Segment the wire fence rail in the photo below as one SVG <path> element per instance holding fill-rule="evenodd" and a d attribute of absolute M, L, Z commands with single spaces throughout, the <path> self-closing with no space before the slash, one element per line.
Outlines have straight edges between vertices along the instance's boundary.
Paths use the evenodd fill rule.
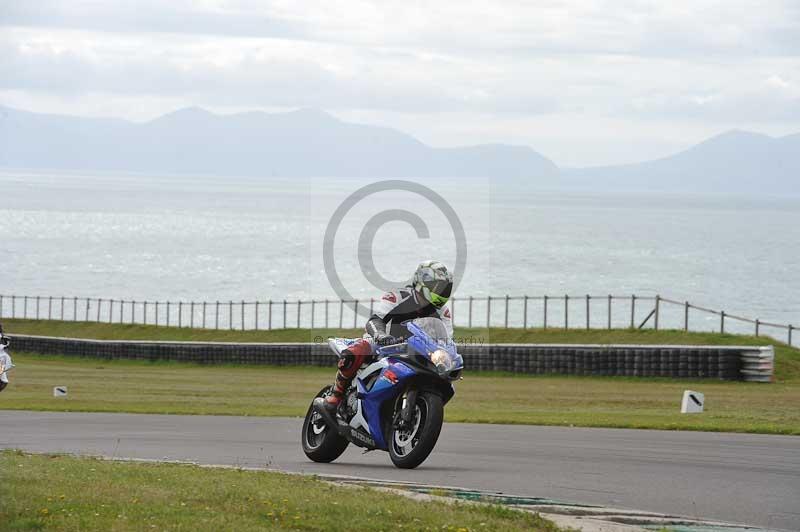
<path fill-rule="evenodd" d="M 792 345 L 795 326 L 750 318 L 660 296 L 615 295 L 506 296 L 452 297 L 449 304 L 454 325 L 462 327 L 597 329 L 627 328 L 682 329 L 686 331 L 748 333 L 786 339 L 787 344 Z M 373 298 L 368 300 L 321 300 L 211 301 L 147 301 L 83 297 L 0 295 L 0 318 L 21 318 L 43 320 L 75 321 L 236 330 L 265 330 L 295 328 L 359 328 L 365 319 L 355 311 L 359 304 L 369 305 L 370 314 L 379 301 Z"/>

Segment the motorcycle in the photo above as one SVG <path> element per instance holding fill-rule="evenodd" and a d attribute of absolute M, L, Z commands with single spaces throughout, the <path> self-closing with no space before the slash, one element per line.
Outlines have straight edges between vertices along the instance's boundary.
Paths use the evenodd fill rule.
<path fill-rule="evenodd" d="M 387 451 L 395 467 L 411 469 L 421 464 L 431 453 L 438 439 L 442 427 L 444 406 L 454 395 L 453 382 L 461 378 L 464 363 L 441 320 L 432 317 L 417 319 L 404 323 L 411 336 L 404 342 L 375 349 L 378 360 L 360 369 L 340 404 L 334 419 L 322 408 L 309 407 L 302 428 L 302 447 L 307 457 L 313 461 L 327 463 L 339 457 L 351 443 L 366 449 Z M 338 357 L 354 340 L 331 338 L 328 344 Z M 327 396 L 332 386 L 325 386 L 314 398 Z"/>

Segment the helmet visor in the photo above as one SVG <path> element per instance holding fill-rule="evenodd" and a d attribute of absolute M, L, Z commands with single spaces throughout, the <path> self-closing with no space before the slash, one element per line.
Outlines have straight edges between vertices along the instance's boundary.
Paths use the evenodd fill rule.
<path fill-rule="evenodd" d="M 448 302 L 448 298 L 439 295 L 433 292 L 429 292 L 429 301 L 437 308 L 442 306 Z"/>

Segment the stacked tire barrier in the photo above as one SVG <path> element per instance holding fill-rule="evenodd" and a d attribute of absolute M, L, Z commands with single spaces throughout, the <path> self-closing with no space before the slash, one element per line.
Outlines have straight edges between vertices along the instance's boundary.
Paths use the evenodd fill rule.
<path fill-rule="evenodd" d="M 467 371 L 498 371 L 531 374 L 644 377 L 663 377 L 681 379 L 705 379 L 770 381 L 773 374 L 774 349 L 770 347 L 617 345 L 484 344 L 459 347 L 459 352 L 463 355 Z M 211 364 L 248 364 L 334 366 L 336 359 L 325 343 L 217 343 L 193 342 L 113 341 L 14 335 L 12 349 L 23 352 L 106 359 L 123 359 L 152 361 L 163 360 Z M 753 376 L 752 361 L 759 360 L 759 373 Z"/>

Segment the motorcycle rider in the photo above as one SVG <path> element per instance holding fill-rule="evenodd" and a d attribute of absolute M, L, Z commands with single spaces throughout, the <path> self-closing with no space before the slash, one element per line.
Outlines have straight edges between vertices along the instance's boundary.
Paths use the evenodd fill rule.
<path fill-rule="evenodd" d="M 453 283 L 453 277 L 444 264 L 438 261 L 431 260 L 420 263 L 414 274 L 410 285 L 387 292 L 383 295 L 374 312 L 365 325 L 366 335 L 342 352 L 335 380 L 331 391 L 327 396 L 316 398 L 314 402 L 334 418 L 345 393 L 360 367 L 374 358 L 374 347 L 399 343 L 408 337 L 409 333 L 403 322 L 424 317 L 437 317 L 443 321 L 451 338 L 453 333 L 451 314 L 449 308 L 445 306 L 451 294 Z"/>

